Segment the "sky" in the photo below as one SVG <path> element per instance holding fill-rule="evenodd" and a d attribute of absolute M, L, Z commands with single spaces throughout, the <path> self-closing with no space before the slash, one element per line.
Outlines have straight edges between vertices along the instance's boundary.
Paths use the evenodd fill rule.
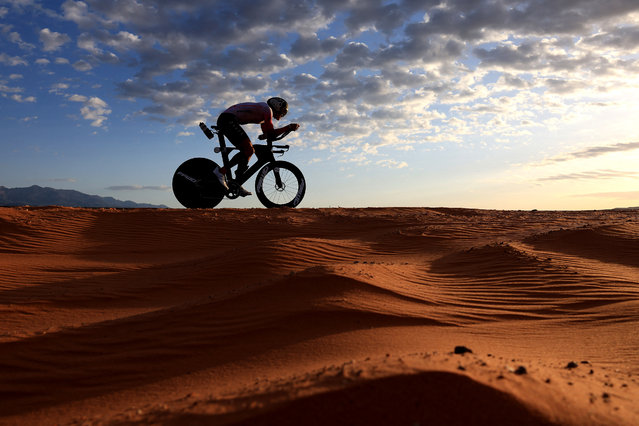
<path fill-rule="evenodd" d="M 289 101 L 289 113 L 275 127 L 297 121 L 302 127 L 285 140 L 292 148 L 282 159 L 296 164 L 306 176 L 307 194 L 300 207 L 349 207 L 400 206 L 575 210 L 639 206 L 639 0 L 308 0 L 95 0 L 75 1 L 0 0 L 0 185 L 8 187 L 45 186 L 179 208 L 169 185 L 177 165 L 194 156 L 222 161 L 196 123 L 215 124 L 218 115 L 231 104 L 280 96 Z M 222 202 L 219 207 L 248 208 L 261 206 L 255 196 Z M 247 134 L 253 139 L 260 133 L 258 125 L 246 125 Z"/>

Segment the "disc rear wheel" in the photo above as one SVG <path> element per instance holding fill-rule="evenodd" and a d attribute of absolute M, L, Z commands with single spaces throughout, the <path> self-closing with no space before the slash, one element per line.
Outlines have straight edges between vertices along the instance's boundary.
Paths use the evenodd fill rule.
<path fill-rule="evenodd" d="M 191 208 L 213 208 L 221 201 L 224 196 L 224 191 L 213 172 L 218 165 L 211 160 L 206 158 L 193 158 L 186 161 L 180 165 L 174 174 L 172 182 L 172 187 L 175 197 L 184 207 Z"/>

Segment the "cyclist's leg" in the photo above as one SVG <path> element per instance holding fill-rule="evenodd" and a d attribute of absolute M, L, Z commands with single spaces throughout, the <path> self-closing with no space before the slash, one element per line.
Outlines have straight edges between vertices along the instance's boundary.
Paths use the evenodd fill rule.
<path fill-rule="evenodd" d="M 241 150 L 231 159 L 230 164 L 231 167 L 237 164 L 236 177 L 243 175 L 248 168 L 248 163 L 255 151 L 253 145 L 248 137 L 235 146 Z"/>
<path fill-rule="evenodd" d="M 217 124 L 227 138 L 234 146 L 240 150 L 229 162 L 229 169 L 237 165 L 238 169 L 237 173 L 240 174 L 244 172 L 248 166 L 248 162 L 255 151 L 250 140 L 250 139 L 233 114 L 223 113 L 218 119 Z M 226 174 L 227 170 L 224 167 L 219 170 L 224 174 Z"/>

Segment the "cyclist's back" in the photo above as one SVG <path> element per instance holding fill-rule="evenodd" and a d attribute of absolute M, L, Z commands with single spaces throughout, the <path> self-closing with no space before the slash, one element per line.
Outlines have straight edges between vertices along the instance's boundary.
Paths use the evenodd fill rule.
<path fill-rule="evenodd" d="M 247 102 L 234 105 L 226 109 L 223 113 L 228 113 L 233 114 L 241 125 L 252 123 L 253 124 L 266 124 L 270 123 L 270 127 L 272 128 L 272 113 L 271 109 L 266 102 L 255 103 Z"/>

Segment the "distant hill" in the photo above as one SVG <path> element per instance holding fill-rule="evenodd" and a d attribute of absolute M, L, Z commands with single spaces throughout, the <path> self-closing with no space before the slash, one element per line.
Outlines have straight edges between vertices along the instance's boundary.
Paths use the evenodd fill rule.
<path fill-rule="evenodd" d="M 0 206 L 22 206 L 26 205 L 35 206 L 48 206 L 52 205 L 68 207 L 89 207 L 112 208 L 168 208 L 164 205 L 156 205 L 141 203 L 136 203 L 132 201 L 123 201 L 110 197 L 102 197 L 95 195 L 89 195 L 78 191 L 57 189 L 32 185 L 34 186 L 23 188 L 7 188 L 0 185 Z"/>
<path fill-rule="evenodd" d="M 614 208 L 613 210 L 625 211 L 628 210 L 639 210 L 639 206 L 635 206 L 637 207 L 626 207 Z"/>

